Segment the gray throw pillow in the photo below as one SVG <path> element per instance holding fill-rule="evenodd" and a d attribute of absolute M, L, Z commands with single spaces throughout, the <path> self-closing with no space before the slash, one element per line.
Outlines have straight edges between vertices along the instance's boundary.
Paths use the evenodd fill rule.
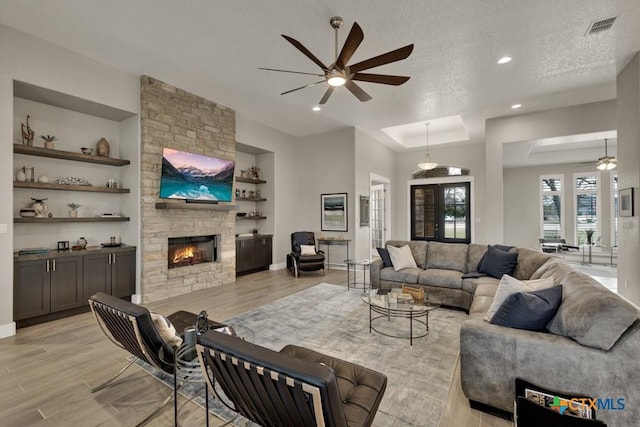
<path fill-rule="evenodd" d="M 510 295 L 499 308 L 491 319 L 490 323 L 513 328 L 538 331 L 539 330 L 544 330 L 548 322 L 556 313 L 562 301 L 562 286 L 554 286 L 550 288 L 529 292 L 520 292 Z"/>
<path fill-rule="evenodd" d="M 494 246 L 488 246 L 487 252 L 481 261 L 478 270 L 479 272 L 487 274 L 500 280 L 505 273 L 512 276 L 517 264 L 518 253 L 513 252 L 506 252 L 499 249 Z"/>

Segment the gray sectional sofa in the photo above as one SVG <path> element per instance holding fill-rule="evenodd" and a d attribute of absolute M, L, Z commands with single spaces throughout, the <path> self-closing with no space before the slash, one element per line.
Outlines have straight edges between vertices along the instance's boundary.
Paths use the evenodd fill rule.
<path fill-rule="evenodd" d="M 597 418 L 612 426 L 640 425 L 640 313 L 637 307 L 607 289 L 589 276 L 579 272 L 565 262 L 551 255 L 524 248 L 512 248 L 519 255 L 513 276 L 520 280 L 552 278 L 555 284 L 563 285 L 562 302 L 558 311 L 549 323 L 545 332 L 509 328 L 489 323 L 484 318 L 494 298 L 500 280 L 492 277 L 464 278 L 465 273 L 476 271 L 481 258 L 487 250 L 487 245 L 395 240 L 386 243 L 397 247 L 409 245 L 417 267 L 396 271 L 391 267 L 385 267 L 380 259 L 371 264 L 371 283 L 373 288 L 401 287 L 402 283 L 423 288 L 427 292 L 440 298 L 444 305 L 462 308 L 469 312 L 469 319 L 463 323 L 460 334 L 461 379 L 463 392 L 472 401 L 512 413 L 516 378 L 520 378 L 548 389 L 586 395 L 612 404 L 597 411 Z M 623 399 L 624 410 L 619 406 L 619 399 Z"/>

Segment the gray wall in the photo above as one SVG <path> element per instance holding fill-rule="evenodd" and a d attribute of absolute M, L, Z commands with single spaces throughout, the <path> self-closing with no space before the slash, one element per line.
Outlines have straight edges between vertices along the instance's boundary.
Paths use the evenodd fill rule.
<path fill-rule="evenodd" d="M 635 217 L 620 218 L 621 233 L 618 254 L 618 292 L 636 304 L 640 305 L 640 229 L 639 224 L 640 208 L 640 57 L 637 53 L 630 62 L 618 76 L 617 83 L 618 103 L 617 107 L 618 129 L 618 166 L 619 188 L 634 188 L 635 194 Z"/>

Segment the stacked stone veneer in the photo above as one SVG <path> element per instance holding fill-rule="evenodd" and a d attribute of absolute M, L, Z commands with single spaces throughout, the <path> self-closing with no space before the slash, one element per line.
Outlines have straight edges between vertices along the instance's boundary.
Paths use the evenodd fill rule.
<path fill-rule="evenodd" d="M 164 200 L 159 199 L 162 153 L 164 147 L 205 155 L 235 160 L 235 111 L 147 76 L 141 76 L 141 138 L 142 142 L 141 167 L 141 292 L 142 302 L 150 302 L 235 281 L 235 211 L 225 211 L 194 209 L 156 209 L 156 203 Z M 218 261 L 170 270 L 167 265 L 168 237 L 207 235 L 218 234 Z M 184 201 L 167 201 L 183 205 Z"/>

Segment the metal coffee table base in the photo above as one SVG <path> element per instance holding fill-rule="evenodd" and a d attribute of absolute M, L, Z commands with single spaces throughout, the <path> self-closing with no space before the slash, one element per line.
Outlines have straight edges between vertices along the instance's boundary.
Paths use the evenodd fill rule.
<path fill-rule="evenodd" d="M 370 332 L 374 331 L 378 333 L 389 337 L 409 339 L 412 346 L 413 340 L 427 336 L 429 334 L 428 317 L 429 310 L 424 310 L 418 309 L 409 311 L 403 310 L 395 310 L 392 308 L 385 308 L 370 304 L 369 316 Z M 408 338 L 405 334 L 393 334 L 385 332 L 375 328 L 373 322 L 384 318 L 388 323 L 392 318 L 404 318 L 409 319 L 409 334 Z M 424 325 L 425 329 L 424 333 L 420 333 L 415 336 L 413 332 L 414 328 L 414 322 Z M 380 315 L 374 316 L 374 312 Z M 421 320 L 423 316 L 425 320 Z"/>

